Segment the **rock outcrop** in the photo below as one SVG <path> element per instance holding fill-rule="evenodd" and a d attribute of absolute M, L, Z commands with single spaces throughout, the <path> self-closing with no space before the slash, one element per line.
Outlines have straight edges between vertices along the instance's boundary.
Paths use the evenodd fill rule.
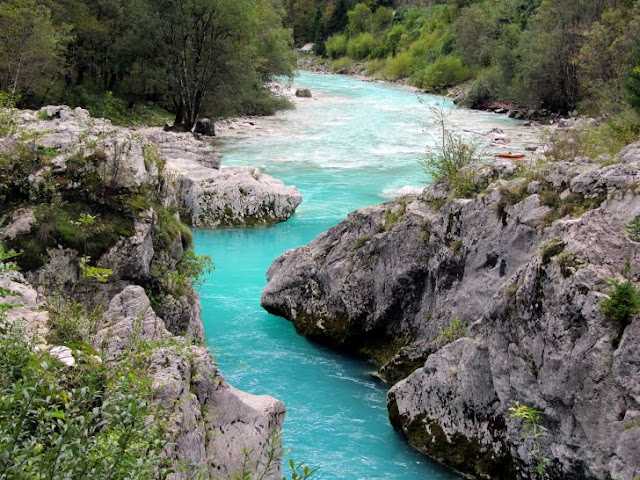
<path fill-rule="evenodd" d="M 406 435 L 413 447 L 475 477 L 505 479 L 536 477 L 535 467 L 548 461 L 545 479 L 636 479 L 640 474 L 640 367 L 637 346 L 640 322 L 636 316 L 624 327 L 607 320 L 600 307 L 611 291 L 610 278 L 640 281 L 640 245 L 632 223 L 640 217 L 640 197 L 635 193 L 640 176 L 638 144 L 626 148 L 611 165 L 602 166 L 587 159 L 521 168 L 507 162 L 477 169 L 474 175 L 478 191 L 470 198 L 455 198 L 445 182 L 432 185 L 421 195 L 401 198 L 383 205 L 361 209 L 305 247 L 285 253 L 271 265 L 261 303 L 268 311 L 289 318 L 301 333 L 337 347 L 362 352 L 382 364 L 381 375 L 396 383 L 388 394 L 391 422 Z M 516 401 L 541 411 L 540 424 L 548 433 L 534 441 L 525 431 L 522 421 L 509 415 Z"/>
<path fill-rule="evenodd" d="M 186 210 L 195 227 L 206 227 L 271 224 L 287 220 L 293 213 L 303 198 L 295 187 L 289 186 L 251 167 L 220 167 L 222 155 L 210 139 L 197 138 L 191 133 L 166 132 L 159 128 L 147 128 L 136 131 L 112 125 L 108 120 L 90 117 L 87 111 L 80 108 L 72 109 L 62 106 L 49 106 L 37 111 L 20 111 L 16 118 L 21 128 L 38 135 L 37 145 L 51 152 L 51 162 L 55 172 L 59 174 L 66 172 L 70 165 L 77 167 L 78 160 L 82 160 L 82 168 L 93 170 L 110 189 L 133 189 L 157 182 L 162 168 L 166 169 L 165 195 L 175 197 Z M 41 181 L 34 177 L 33 182 Z"/>
<path fill-rule="evenodd" d="M 277 439 L 284 420 L 285 409 L 282 403 L 270 397 L 249 395 L 232 387 L 226 382 L 213 361 L 209 349 L 190 344 L 181 337 L 175 337 L 165 328 L 164 323 L 154 312 L 143 289 L 137 286 L 129 286 L 111 300 L 93 343 L 107 361 L 118 361 L 132 346 L 132 341 L 152 342 L 158 346 L 152 352 L 150 372 L 155 399 L 164 410 L 170 412 L 168 428 L 174 440 L 167 450 L 167 454 L 174 463 L 174 472 L 168 477 L 172 480 L 189 480 L 197 474 L 213 479 L 229 479 L 234 475 L 240 475 L 246 469 L 268 480 L 280 479 L 280 447 Z"/>
<path fill-rule="evenodd" d="M 173 180 L 180 203 L 189 213 L 191 224 L 196 227 L 213 228 L 221 226 L 248 226 L 272 224 L 287 220 L 293 213 L 303 199 L 296 187 L 288 186 L 253 167 L 235 166 L 220 166 L 220 155 L 213 155 L 217 151 L 211 145 L 188 134 L 160 131 L 153 129 L 144 136 L 160 147 L 159 153 L 166 161 L 166 168 Z"/>
<path fill-rule="evenodd" d="M 149 373 L 155 405 L 168 417 L 167 427 L 170 437 L 163 454 L 172 466 L 171 480 L 203 479 L 229 480 L 248 471 L 268 480 L 281 479 L 279 436 L 285 414 L 284 404 L 270 397 L 248 395 L 227 384 L 205 346 L 200 303 L 190 280 L 197 274 L 199 261 L 190 250 L 191 233 L 178 214 L 185 205 L 179 172 L 171 167 L 182 162 L 226 179 L 216 148 L 187 134 L 159 133 L 155 144 L 145 135 L 111 125 L 108 121 L 90 118 L 84 110 L 49 106 L 38 112 L 16 112 L 16 133 L 0 138 L 0 149 L 17 166 L 2 189 L 0 241 L 21 253 L 16 259 L 25 270 L 18 274 L 0 272 L 0 288 L 15 292 L 0 301 L 20 304 L 6 312 L 7 320 L 26 322 L 28 339 L 36 338 L 38 348 L 44 348 L 72 369 L 75 364 L 74 355 L 84 349 L 102 353 L 95 361 L 118 365 L 143 346 L 150 362 Z M 82 342 L 66 340 L 51 335 L 46 299 L 56 295 L 93 308 L 105 308 L 104 316 L 95 326 L 78 329 Z M 277 200 L 252 183 L 255 211 L 247 207 L 233 218 L 237 225 L 255 213 L 261 222 Z M 208 199 L 214 202 L 230 200 L 224 193 Z M 191 199 L 195 208 L 214 208 Z M 223 190 L 232 191 L 233 178 Z M 237 204 L 231 203 L 226 210 L 236 211 Z M 70 345 L 47 345 L 50 340 Z M 244 184 L 242 180 L 235 183 L 236 191 Z M 262 181 L 270 189 L 271 181 Z"/>
<path fill-rule="evenodd" d="M 176 178 L 182 204 L 190 211 L 192 225 L 197 227 L 212 228 L 223 226 L 243 226 L 266 225 L 280 222 L 290 217 L 303 199 L 295 187 L 288 186 L 252 167 L 222 167 L 218 170 L 208 169 L 195 165 L 168 161 L 168 168 L 180 172 Z"/>

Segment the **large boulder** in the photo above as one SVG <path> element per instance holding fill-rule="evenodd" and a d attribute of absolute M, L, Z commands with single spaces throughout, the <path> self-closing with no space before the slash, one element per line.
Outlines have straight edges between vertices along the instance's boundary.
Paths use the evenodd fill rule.
<path fill-rule="evenodd" d="M 639 364 L 633 346 L 640 324 L 636 316 L 624 331 L 604 318 L 600 306 L 610 290 L 609 278 L 640 280 L 640 247 L 626 227 L 640 216 L 640 198 L 634 193 L 640 178 L 640 160 L 631 146 L 619 157 L 620 163 L 604 166 L 584 160 L 516 171 L 506 165 L 479 169 L 474 176 L 486 179 L 475 198 L 455 199 L 445 183 L 433 184 L 422 195 L 406 197 L 357 211 L 306 246 L 285 253 L 270 266 L 261 302 L 267 310 L 291 320 L 300 333 L 338 348 L 359 352 L 380 363 L 382 376 L 397 383 L 389 392 L 390 419 L 417 449 L 478 478 L 534 478 L 536 465 L 547 458 L 546 479 L 610 479 L 635 480 L 640 474 L 640 397 L 638 393 Z M 538 446 L 508 409 L 517 402 L 543 411 L 540 422 L 548 430 Z"/>
<path fill-rule="evenodd" d="M 191 224 L 197 227 L 212 228 L 222 226 L 247 226 L 272 224 L 286 220 L 294 213 L 303 198 L 295 186 L 288 186 L 253 167 L 222 167 L 218 170 L 210 169 L 189 161 L 168 160 L 167 168 L 175 173 L 180 202 L 191 214 Z"/>
<path fill-rule="evenodd" d="M 215 122 L 210 119 L 206 118 L 202 118 L 197 121 L 194 129 L 194 133 L 206 136 L 215 136 Z"/>
<path fill-rule="evenodd" d="M 216 148 L 205 141 L 197 139 L 190 133 L 165 132 L 159 129 L 146 129 L 143 133 L 146 138 L 159 146 L 159 153 L 166 161 L 166 176 L 170 179 L 177 200 L 188 213 L 190 223 L 197 227 L 212 228 L 220 226 L 247 226 L 273 224 L 286 220 L 294 213 L 302 198 L 298 190 L 293 186 L 286 186 L 281 182 L 253 167 L 237 166 L 220 166 L 221 156 Z"/>

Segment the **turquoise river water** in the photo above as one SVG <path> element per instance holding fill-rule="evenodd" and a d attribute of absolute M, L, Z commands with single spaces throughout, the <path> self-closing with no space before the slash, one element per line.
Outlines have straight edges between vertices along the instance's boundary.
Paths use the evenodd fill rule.
<path fill-rule="evenodd" d="M 531 141 L 532 135 L 517 122 L 497 115 L 454 109 L 451 102 L 440 97 L 416 94 L 409 88 L 360 81 L 354 78 L 302 72 L 293 83 L 312 89 L 314 98 L 300 102 L 297 109 L 260 121 L 250 135 L 221 137 L 225 165 L 254 165 L 288 184 L 296 185 L 305 199 L 289 221 L 269 228 L 202 230 L 194 232 L 197 252 L 212 255 L 217 269 L 198 288 L 203 308 L 203 319 L 209 345 L 229 383 L 250 393 L 271 395 L 284 401 L 288 409 L 283 438 L 290 457 L 321 468 L 314 478 L 319 480 L 362 479 L 371 480 L 458 479 L 458 475 L 413 451 L 387 421 L 386 396 L 387 387 L 370 374 L 376 367 L 363 361 L 342 356 L 297 335 L 291 323 L 262 311 L 259 301 L 267 269 L 273 259 L 289 248 L 301 246 L 345 217 L 351 210 L 384 201 L 402 188 L 425 186 L 425 177 L 417 161 L 423 155 L 425 145 L 436 140 L 427 107 L 440 104 L 449 111 L 457 128 L 469 135 L 483 135 L 498 126 L 513 138 L 512 149 Z"/>

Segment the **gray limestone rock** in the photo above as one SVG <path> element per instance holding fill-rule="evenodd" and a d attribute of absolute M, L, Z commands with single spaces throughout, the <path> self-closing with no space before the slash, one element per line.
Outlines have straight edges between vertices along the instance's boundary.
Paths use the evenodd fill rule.
<path fill-rule="evenodd" d="M 78 156 L 95 158 L 101 160 L 94 165 L 87 164 L 85 168 L 93 168 L 103 181 L 112 187 L 130 189 L 139 187 L 146 183 L 152 182 L 157 174 L 156 166 L 145 161 L 144 147 L 145 143 L 140 136 L 125 128 L 113 126 L 109 120 L 90 117 L 87 111 L 80 108 L 73 110 L 65 106 L 47 106 L 36 112 L 22 111 L 18 117 L 22 127 L 28 131 L 39 133 L 38 144 L 56 153 L 51 163 L 58 172 L 66 171 L 68 162 Z"/>
<path fill-rule="evenodd" d="M 158 146 L 160 155 L 167 160 L 178 164 L 181 162 L 194 162 L 204 167 L 215 169 L 219 169 L 222 156 L 219 150 L 209 141 L 196 139 L 192 133 L 188 132 L 168 132 L 158 128 L 147 128 L 140 131 L 144 138 Z"/>
<path fill-rule="evenodd" d="M 269 480 L 281 479 L 279 432 L 283 424 L 285 409 L 282 403 L 270 397 L 249 395 L 234 388 L 227 384 L 214 362 L 208 349 L 189 344 L 184 338 L 173 336 L 152 309 L 149 300 L 140 286 L 129 286 L 113 298 L 95 337 L 93 343 L 108 361 L 117 361 L 127 355 L 135 342 L 144 341 L 157 345 L 152 352 L 150 371 L 155 400 L 168 414 L 168 428 L 173 440 L 166 448 L 166 455 L 174 464 L 174 472 L 168 477 L 172 480 L 188 480 L 195 477 L 216 480 L 230 480 L 233 475 L 242 475 L 244 465 Z"/>
<path fill-rule="evenodd" d="M 546 479 L 636 479 L 640 474 L 640 438 L 637 336 L 640 325 L 637 316 L 623 331 L 605 319 L 600 306 L 610 289 L 607 278 L 622 278 L 623 272 L 635 282 L 640 282 L 640 244 L 628 238 L 625 226 L 640 215 L 640 198 L 635 193 L 640 168 L 633 145 L 619 156 L 622 162 L 604 167 L 588 162 L 551 164 L 528 179 L 498 178 L 474 199 L 452 199 L 445 182 L 435 183 L 420 196 L 401 198 L 383 205 L 359 210 L 303 248 L 286 252 L 271 264 L 261 302 L 267 310 L 291 320 L 300 333 L 333 346 L 362 353 L 384 365 L 380 374 L 396 383 L 388 395 L 390 419 L 417 449 L 478 478 L 535 478 L 533 470 L 542 455 L 550 460 Z M 523 436 L 522 422 L 509 416 L 515 401 L 543 411 L 542 424 L 548 431 L 538 457 L 533 439 Z"/>
<path fill-rule="evenodd" d="M 24 234 L 29 233 L 36 219 L 32 208 L 20 208 L 11 213 L 8 223 L 0 228 L 0 238 L 4 238 L 8 240 L 13 240 L 18 236 Z"/>
<path fill-rule="evenodd" d="M 112 125 L 108 120 L 90 117 L 87 111 L 63 106 L 47 106 L 37 112 L 21 111 L 17 116 L 20 126 L 29 132 L 39 133 L 38 145 L 51 151 L 50 169 L 59 177 L 59 182 L 72 189 L 78 186 L 67 174 L 70 167 L 99 175 L 100 179 L 113 190 L 128 190 L 135 194 L 143 186 L 155 186 L 161 190 L 161 203 L 179 203 L 189 211 L 194 226 L 207 227 L 230 225 L 248 225 L 277 223 L 290 217 L 301 201 L 301 195 L 295 187 L 287 186 L 252 167 L 220 167 L 221 153 L 211 141 L 197 138 L 191 133 L 166 132 L 159 128 L 147 128 L 136 131 Z M 32 189 L 37 190 L 44 181 L 42 171 L 30 176 Z M 7 138 L 0 141 L 0 149 L 7 149 L 15 139 Z M 160 173 L 162 158 L 167 162 L 163 182 Z M 157 151 L 153 151 L 153 145 L 157 146 Z"/>
<path fill-rule="evenodd" d="M 102 352 L 107 361 L 114 361 L 126 354 L 135 341 L 157 341 L 170 339 L 171 335 L 165 327 L 164 323 L 154 312 L 143 288 L 138 286 L 129 286 L 111 300 L 102 322 L 98 325 L 96 334 L 93 342 L 97 349 Z"/>
<path fill-rule="evenodd" d="M 151 273 L 151 264 L 155 254 L 153 242 L 153 234 L 157 219 L 154 210 L 150 209 L 139 216 L 134 225 L 135 233 L 130 237 L 121 237 L 99 260 L 98 266 L 111 269 L 114 273 L 111 277 L 112 281 L 124 278 L 131 280 L 147 279 Z"/>
<path fill-rule="evenodd" d="M 146 129 L 143 133 L 146 138 L 159 146 L 160 154 L 166 161 L 167 174 L 175 188 L 177 199 L 188 212 L 193 226 L 211 228 L 220 226 L 257 225 L 270 224 L 284 221 L 292 215 L 303 198 L 295 187 L 288 186 L 253 167 L 233 166 L 220 166 L 221 154 L 211 143 L 197 139 L 190 133 L 165 132 L 159 129 Z"/>
<path fill-rule="evenodd" d="M 288 186 L 252 167 L 222 167 L 218 169 L 207 168 L 197 163 L 186 161 L 168 160 L 167 168 L 175 173 L 181 203 L 190 212 L 192 225 L 199 227 L 210 228 L 221 226 L 256 225 L 272 224 L 283 221 L 290 217 L 303 199 L 295 187 Z"/>
<path fill-rule="evenodd" d="M 182 350 L 175 347 L 160 348 L 154 352 L 152 363 L 153 388 L 161 405 L 175 406 L 170 420 L 172 429 L 176 432 L 175 443 L 169 447 L 168 457 L 178 459 L 180 464 L 170 478 L 174 480 L 188 480 L 194 477 L 196 472 L 202 472 L 212 479 L 231 479 L 233 475 L 241 476 L 245 467 L 269 480 L 279 480 L 281 476 L 279 434 L 284 417 L 284 405 L 271 397 L 249 395 L 228 385 L 213 362 L 209 350 L 192 346 Z"/>
<path fill-rule="evenodd" d="M 9 305 L 12 307 L 5 312 L 7 325 L 17 325 L 21 328 L 25 329 L 24 333 L 27 339 L 35 337 L 40 341 L 46 333 L 47 329 L 48 313 L 42 309 L 42 303 L 39 298 L 37 291 L 27 282 L 22 274 L 18 272 L 4 272 L 0 274 L 0 288 L 7 290 L 7 295 L 0 298 L 0 305 Z"/>

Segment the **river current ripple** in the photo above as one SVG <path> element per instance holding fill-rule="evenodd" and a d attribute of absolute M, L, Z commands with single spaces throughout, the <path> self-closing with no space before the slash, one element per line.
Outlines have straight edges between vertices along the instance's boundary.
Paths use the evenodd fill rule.
<path fill-rule="evenodd" d="M 297 185 L 304 199 L 295 215 L 288 221 L 270 228 L 198 230 L 194 234 L 197 253 L 212 255 L 216 268 L 198 288 L 203 308 L 203 320 L 210 347 L 228 382 L 250 393 L 271 395 L 286 402 L 287 414 L 283 435 L 289 457 L 320 468 L 316 480 L 416 480 L 450 480 L 462 477 L 413 451 L 389 424 L 386 406 L 386 386 L 372 376 L 373 365 L 340 355 L 298 336 L 291 323 L 262 311 L 259 301 L 269 263 L 286 250 L 303 245 L 344 218 L 352 210 L 384 201 L 403 189 L 424 186 L 427 180 L 418 163 L 426 145 L 438 139 L 427 108 L 442 105 L 459 131 L 482 138 L 494 128 L 500 128 L 513 140 L 509 147 L 517 150 L 534 140 L 534 133 L 523 128 L 521 123 L 502 116 L 454 108 L 452 102 L 442 97 L 416 94 L 409 88 L 362 81 L 349 77 L 302 72 L 294 81 L 295 85 L 311 89 L 314 98 L 301 102 L 298 108 L 261 121 L 255 135 L 221 137 L 224 165 L 252 165 L 289 184 Z"/>

